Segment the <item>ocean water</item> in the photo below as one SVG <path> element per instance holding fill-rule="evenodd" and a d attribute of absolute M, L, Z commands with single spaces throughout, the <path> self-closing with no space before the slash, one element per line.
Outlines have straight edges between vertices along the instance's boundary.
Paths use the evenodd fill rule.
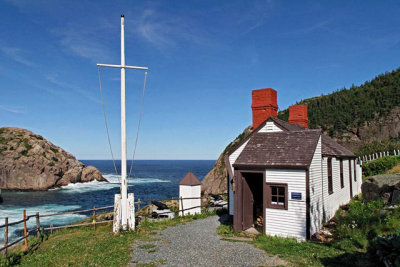
<path fill-rule="evenodd" d="M 85 209 L 113 205 L 114 195 L 119 193 L 120 187 L 119 180 L 119 176 L 115 174 L 114 168 L 111 160 L 80 160 L 86 165 L 92 165 L 98 168 L 109 183 L 93 181 L 94 182 L 72 184 L 60 188 L 47 191 L 33 192 L 3 192 L 2 196 L 5 201 L 0 206 L 0 224 L 4 224 L 4 218 L 8 217 L 10 222 L 14 222 L 23 218 L 23 210 L 27 210 L 27 215 L 32 215 L 37 212 L 44 214 Z M 133 167 L 132 176 L 128 177 L 129 193 L 135 193 L 135 202 L 138 198 L 142 199 L 159 200 L 178 197 L 179 191 L 178 183 L 188 171 L 192 171 L 201 181 L 210 170 L 216 161 L 213 160 L 135 160 Z M 77 221 L 86 218 L 88 214 L 63 215 L 41 218 L 41 225 L 62 225 Z M 10 228 L 9 233 L 10 237 L 10 241 L 16 236 L 22 235 L 22 224 Z M 35 227 L 35 220 L 33 217 L 28 223 L 28 229 Z M 3 232 L 1 228 L 0 233 L 0 244 L 3 244 Z M 120 172 L 120 161 L 116 162 L 118 174 Z M 128 162 L 128 174 L 129 172 L 130 162 Z"/>

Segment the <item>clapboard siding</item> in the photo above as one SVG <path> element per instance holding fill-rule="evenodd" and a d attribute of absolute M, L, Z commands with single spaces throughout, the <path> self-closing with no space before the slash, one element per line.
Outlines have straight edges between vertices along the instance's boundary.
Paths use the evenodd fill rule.
<path fill-rule="evenodd" d="M 354 184 L 357 186 L 354 186 L 355 190 L 356 190 L 354 195 L 357 195 L 361 193 L 362 177 L 362 167 L 358 164 L 356 164 L 356 168 L 357 182 Z"/>
<path fill-rule="evenodd" d="M 332 158 L 332 171 L 333 189 L 333 193 L 329 195 L 328 188 L 327 160 L 327 158 L 323 156 L 323 167 L 324 189 L 324 205 L 325 207 L 324 212 L 325 212 L 324 216 L 325 220 L 330 220 L 335 214 L 335 213 L 340 206 L 348 203 L 350 199 L 350 187 L 348 175 L 349 175 L 348 168 L 349 160 L 343 160 L 344 182 L 344 188 L 341 188 L 340 179 L 340 161 L 336 158 Z"/>
<path fill-rule="evenodd" d="M 322 214 L 323 208 L 322 174 L 321 165 L 322 158 L 321 151 L 321 136 L 320 138 L 315 151 L 313 157 L 309 170 L 309 183 L 310 189 L 309 187 L 310 197 L 310 233 L 312 234 L 320 230 L 323 218 Z"/>
<path fill-rule="evenodd" d="M 248 140 L 245 142 L 230 155 L 229 158 L 230 167 L 232 171 L 232 173 L 234 173 L 233 168 L 233 166 L 232 166 L 235 162 L 236 160 L 239 156 L 247 144 L 249 140 Z"/>
<path fill-rule="evenodd" d="M 286 210 L 266 208 L 265 228 L 266 234 L 288 237 L 293 237 L 300 240 L 306 240 L 306 185 L 306 171 L 304 170 L 267 169 L 266 172 L 266 183 L 286 183 L 288 186 L 288 209 Z M 298 192 L 302 194 L 302 200 L 290 200 L 291 192 Z"/>
<path fill-rule="evenodd" d="M 279 127 L 278 128 L 274 122 L 267 122 L 265 126 L 261 128 L 258 132 L 280 132 L 282 131 Z"/>

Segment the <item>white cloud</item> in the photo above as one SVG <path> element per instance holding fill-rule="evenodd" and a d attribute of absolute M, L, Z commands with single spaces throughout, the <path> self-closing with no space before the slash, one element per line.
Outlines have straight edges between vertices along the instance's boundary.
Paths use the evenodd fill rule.
<path fill-rule="evenodd" d="M 25 54 L 26 54 L 24 50 L 14 47 L 2 46 L 1 45 L 0 50 L 3 54 L 17 62 L 27 66 L 33 66 L 34 64 L 26 58 Z"/>
<path fill-rule="evenodd" d="M 159 49 L 164 49 L 174 47 L 183 42 L 183 43 L 206 44 L 207 42 L 204 38 L 204 33 L 199 30 L 191 19 L 187 17 L 183 17 L 177 14 L 165 14 L 158 10 L 149 8 L 144 10 L 141 16 L 133 21 L 131 25 L 135 27 L 126 28 L 128 33 L 132 33 L 142 39 Z"/>
<path fill-rule="evenodd" d="M 24 108 L 13 106 L 1 105 L 0 103 L 0 110 L 6 111 L 11 113 L 18 114 L 22 114 L 26 112 L 22 109 Z"/>
<path fill-rule="evenodd" d="M 112 26 L 108 21 L 101 19 L 95 23 L 83 25 L 80 23 L 69 23 L 66 27 L 53 29 L 50 32 L 55 36 L 59 38 L 59 42 L 65 52 L 96 62 L 110 59 L 110 50 L 107 45 L 107 36 L 109 36 L 110 29 Z M 119 25 L 115 25 L 116 28 Z"/>
<path fill-rule="evenodd" d="M 98 97 L 95 97 L 88 92 L 88 91 L 81 88 L 80 86 L 64 82 L 60 80 L 59 81 L 58 75 L 46 75 L 45 79 L 51 83 L 58 86 L 59 87 L 72 91 L 81 95 L 82 96 L 95 103 L 101 103 Z"/>

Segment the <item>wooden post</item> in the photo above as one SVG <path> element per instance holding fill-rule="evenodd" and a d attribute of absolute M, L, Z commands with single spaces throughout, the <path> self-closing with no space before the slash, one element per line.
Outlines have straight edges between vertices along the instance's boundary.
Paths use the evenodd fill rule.
<path fill-rule="evenodd" d="M 183 197 L 182 196 L 180 197 L 182 212 L 182 216 L 184 216 L 184 212 L 183 201 Z"/>
<path fill-rule="evenodd" d="M 138 214 L 140 212 L 140 208 L 141 204 L 140 197 L 138 200 Z"/>
<path fill-rule="evenodd" d="M 6 217 L 5 220 L 4 235 L 4 246 L 7 246 L 8 244 L 8 217 Z M 3 255 L 6 259 L 7 256 L 7 248 L 3 250 Z"/>
<path fill-rule="evenodd" d="M 96 229 L 96 214 L 95 205 L 93 208 L 93 223 L 94 227 L 93 225 L 95 231 Z"/>
<path fill-rule="evenodd" d="M 39 212 L 37 212 L 36 215 L 36 234 L 38 238 L 39 238 L 41 234 L 40 231 L 40 219 Z"/>
<path fill-rule="evenodd" d="M 52 235 L 53 231 L 53 224 L 50 224 L 50 232 Z"/>
<path fill-rule="evenodd" d="M 27 250 L 28 246 L 27 233 L 27 221 L 26 210 L 23 210 L 24 225 L 24 229 L 25 243 L 25 247 Z"/>

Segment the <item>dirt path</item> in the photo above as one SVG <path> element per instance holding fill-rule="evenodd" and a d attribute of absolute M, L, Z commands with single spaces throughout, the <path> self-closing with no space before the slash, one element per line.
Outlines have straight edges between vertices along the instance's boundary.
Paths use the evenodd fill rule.
<path fill-rule="evenodd" d="M 168 228 L 159 232 L 157 236 L 153 236 L 159 240 L 148 242 L 141 242 L 135 245 L 133 253 L 133 259 L 130 266 L 144 265 L 171 266 L 274 266 L 282 263 L 279 258 L 267 256 L 262 250 L 256 248 L 252 245 L 244 242 L 236 242 L 221 240 L 217 233 L 216 229 L 220 224 L 218 216 L 213 216 L 208 218 L 194 221 L 189 223 Z"/>

